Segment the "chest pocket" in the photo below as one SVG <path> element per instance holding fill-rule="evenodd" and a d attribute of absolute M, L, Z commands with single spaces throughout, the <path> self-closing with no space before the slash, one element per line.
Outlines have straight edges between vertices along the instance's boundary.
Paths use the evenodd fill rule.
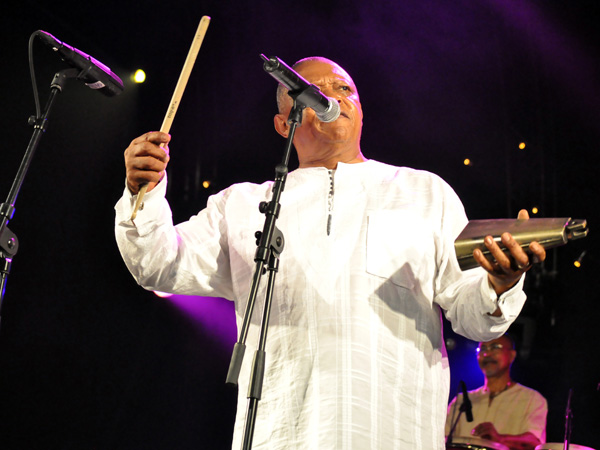
<path fill-rule="evenodd" d="M 422 283 L 434 274 L 435 257 L 434 234 L 430 224 L 422 218 L 415 218 L 414 211 L 398 211 L 383 210 L 368 214 L 367 237 L 366 270 L 369 274 L 387 279 L 396 285 L 411 290 L 418 284 Z"/>

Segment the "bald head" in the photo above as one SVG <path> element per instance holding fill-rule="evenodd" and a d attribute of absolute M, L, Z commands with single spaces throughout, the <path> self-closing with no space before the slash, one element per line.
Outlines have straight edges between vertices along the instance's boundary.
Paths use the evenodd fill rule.
<path fill-rule="evenodd" d="M 340 66 L 336 63 L 328 58 L 317 56 L 310 56 L 299 60 L 292 65 L 292 68 L 296 70 L 300 68 L 304 64 L 310 62 L 321 62 L 335 66 L 338 70 L 342 72 L 346 75 L 348 79 L 352 80 L 348 73 Z M 277 89 L 276 96 L 277 105 L 279 114 L 285 110 L 287 102 L 289 98 L 287 95 L 288 90 L 283 84 L 279 84 Z"/>

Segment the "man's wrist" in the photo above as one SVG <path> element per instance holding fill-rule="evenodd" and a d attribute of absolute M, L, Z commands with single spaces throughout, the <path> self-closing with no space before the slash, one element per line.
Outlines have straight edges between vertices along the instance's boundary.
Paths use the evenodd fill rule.
<path fill-rule="evenodd" d="M 514 280 L 510 281 L 506 281 L 492 275 L 488 273 L 488 279 L 492 287 L 498 296 L 499 297 L 504 293 L 508 291 L 514 287 L 518 282 L 520 280 L 521 276 L 520 276 Z"/>

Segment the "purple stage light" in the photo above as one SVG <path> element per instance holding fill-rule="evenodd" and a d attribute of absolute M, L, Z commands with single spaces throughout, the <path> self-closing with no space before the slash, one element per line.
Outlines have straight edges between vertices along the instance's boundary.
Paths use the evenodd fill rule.
<path fill-rule="evenodd" d="M 167 300 L 183 312 L 205 331 L 214 336 L 217 341 L 223 344 L 224 347 L 232 347 L 237 338 L 237 333 L 234 304 L 233 302 L 222 298 L 205 297 L 195 296 L 173 295 Z"/>

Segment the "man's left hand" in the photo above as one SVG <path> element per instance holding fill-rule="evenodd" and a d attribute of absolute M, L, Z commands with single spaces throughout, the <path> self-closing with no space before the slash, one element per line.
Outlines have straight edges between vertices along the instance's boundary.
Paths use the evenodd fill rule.
<path fill-rule="evenodd" d="M 484 242 L 494 260 L 493 262 L 488 260 L 480 249 L 475 249 L 473 253 L 474 258 L 488 273 L 488 278 L 498 296 L 515 285 L 524 273 L 530 269 L 533 263 L 538 263 L 544 261 L 546 257 L 545 249 L 537 242 L 531 242 L 529 246 L 530 256 L 523 250 L 510 233 L 506 232 L 501 235 L 501 241 L 504 246 L 509 251 L 508 255 L 504 253 L 500 247 L 494 240 L 492 236 L 486 236 Z M 529 216 L 527 210 L 520 210 L 517 219 L 528 220 Z"/>

